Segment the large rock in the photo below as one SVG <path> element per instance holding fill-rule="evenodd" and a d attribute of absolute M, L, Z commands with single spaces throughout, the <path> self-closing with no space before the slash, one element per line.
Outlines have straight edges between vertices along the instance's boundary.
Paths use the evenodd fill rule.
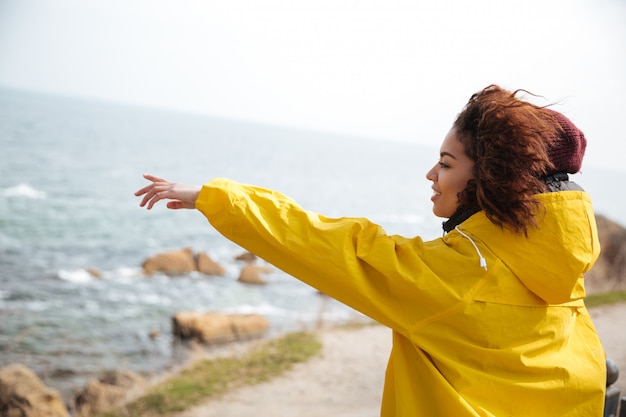
<path fill-rule="evenodd" d="M 199 272 L 209 275 L 219 275 L 221 276 L 225 274 L 225 269 L 220 265 L 214 261 L 206 253 L 201 253 L 195 254 L 189 247 L 184 249 L 157 254 L 145 260 L 142 265 L 143 270 L 145 274 L 150 275 L 157 273 L 163 273 L 169 275 L 181 275 L 188 274 L 192 272 Z"/>
<path fill-rule="evenodd" d="M 588 293 L 596 293 L 626 289 L 626 229 L 620 225 L 612 221 L 601 215 L 597 215 L 596 218 L 601 249 L 601 254 L 593 268 L 585 276 L 585 285 Z"/>
<path fill-rule="evenodd" d="M 215 344 L 243 340 L 262 336 L 269 328 L 269 322 L 265 317 L 255 314 L 224 314 L 216 312 L 200 312 L 184 311 L 175 313 L 173 320 L 173 331 L 175 336 L 182 339 L 192 339 L 209 344 Z"/>
<path fill-rule="evenodd" d="M 133 399 L 144 390 L 147 384 L 144 378 L 140 375 L 128 370 L 106 372 L 102 377 L 97 380 L 91 380 L 86 385 L 75 397 L 76 417 L 87 417 L 98 414 L 122 405 Z"/>
<path fill-rule="evenodd" d="M 234 334 L 238 340 L 244 340 L 262 336 L 269 328 L 269 321 L 264 317 L 257 314 L 235 314 L 229 316 Z"/>
<path fill-rule="evenodd" d="M 69 417 L 69 413 L 58 392 L 54 390 L 47 388 L 40 379 L 36 376 L 32 370 L 21 364 L 13 364 L 0 369 L 0 416 L 5 417 Z"/>
<path fill-rule="evenodd" d="M 202 342 L 213 343 L 225 342 L 234 340 L 234 337 L 230 321 L 225 315 L 211 312 L 207 313 L 194 312 L 190 311 L 184 311 L 175 313 L 173 320 L 173 332 L 175 336 L 181 339 L 195 339 Z"/>
<path fill-rule="evenodd" d="M 195 256 L 190 248 L 185 248 L 185 249 L 158 254 L 150 258 L 146 259 L 142 265 L 145 274 L 151 275 L 156 272 L 159 272 L 171 275 L 187 274 L 197 270 Z"/>

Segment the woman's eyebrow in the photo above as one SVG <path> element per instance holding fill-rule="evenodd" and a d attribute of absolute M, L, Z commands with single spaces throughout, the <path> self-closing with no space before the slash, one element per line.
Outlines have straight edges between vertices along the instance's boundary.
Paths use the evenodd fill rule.
<path fill-rule="evenodd" d="M 444 156 L 448 156 L 456 160 L 457 158 L 452 154 L 448 152 L 444 152 L 446 151 L 440 153 L 440 157 L 443 158 Z"/>

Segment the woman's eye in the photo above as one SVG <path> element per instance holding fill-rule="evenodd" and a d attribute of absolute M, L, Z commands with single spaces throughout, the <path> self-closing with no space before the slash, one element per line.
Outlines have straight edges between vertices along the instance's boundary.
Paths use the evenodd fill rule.
<path fill-rule="evenodd" d="M 449 164 L 448 166 L 445 162 L 441 161 L 440 160 L 439 164 L 441 168 L 449 168 Z"/>

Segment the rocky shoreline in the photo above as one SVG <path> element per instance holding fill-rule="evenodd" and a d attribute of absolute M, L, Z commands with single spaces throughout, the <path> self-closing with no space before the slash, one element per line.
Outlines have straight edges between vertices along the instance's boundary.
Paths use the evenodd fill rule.
<path fill-rule="evenodd" d="M 14 363 L 0 369 L 0 416 L 13 416 L 8 410 L 19 411 L 23 417 L 36 416 L 44 410 L 47 417 L 88 417 L 123 404 L 140 395 L 152 384 L 165 376 L 161 374 L 150 380 L 133 371 L 122 369 L 103 372 L 98 378 L 88 380 L 84 386 L 69 397 L 64 398 L 60 392 L 47 386 L 43 382 L 30 368 L 18 363 Z M 232 346 L 242 347 L 251 341 L 263 338 L 269 329 L 269 321 L 259 314 L 224 314 L 216 312 L 198 312 L 182 311 L 173 316 L 173 332 L 176 338 L 186 345 L 191 357 L 200 355 L 208 357 L 215 356 L 219 349 L 214 349 L 211 355 L 210 347 L 222 347 L 221 353 L 233 353 Z M 228 344 L 232 349 L 225 348 Z"/>
<path fill-rule="evenodd" d="M 49 417 L 69 416 L 86 417 L 109 408 L 113 405 L 122 404 L 145 390 L 151 382 L 138 373 L 126 369 L 105 371 L 97 378 L 88 380 L 83 387 L 71 393 L 58 391 L 45 385 L 33 370 L 19 363 L 12 363 L 0 369 L 0 415 L 4 416 L 5 410 L 18 410 L 26 416 L 37 415 L 37 410 L 45 410 Z M 182 310 L 175 313 L 171 319 L 172 336 L 176 342 L 186 347 L 189 356 L 193 356 L 192 350 L 203 351 L 206 356 L 210 350 L 217 351 L 226 345 L 244 344 L 248 341 L 262 338 L 269 332 L 270 324 L 267 318 L 259 314 L 226 314 L 216 311 L 203 312 Z M 225 268 L 213 260 L 206 253 L 194 253 L 189 247 L 179 250 L 156 254 L 142 262 L 142 268 L 145 278 L 149 279 L 152 275 L 157 273 L 175 277 L 197 272 L 211 276 L 224 276 Z M 267 285 L 262 275 L 272 270 L 266 266 L 257 264 L 255 255 L 245 251 L 234 260 L 243 262 L 237 281 L 245 285 Z M 88 272 L 95 278 L 99 278 L 99 270 L 89 268 Z M 159 338 L 158 332 L 153 332 L 148 337 Z M 30 415 L 28 409 L 35 413 Z"/>

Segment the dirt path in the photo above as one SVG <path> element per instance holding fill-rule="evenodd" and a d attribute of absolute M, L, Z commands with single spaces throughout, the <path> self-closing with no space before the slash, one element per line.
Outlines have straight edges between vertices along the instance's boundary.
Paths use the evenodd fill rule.
<path fill-rule="evenodd" d="M 374 417 L 379 415 L 379 410 L 386 364 L 391 346 L 391 331 L 384 327 L 376 325 L 351 329 L 327 330 L 320 333 L 323 349 L 321 355 L 305 363 L 298 364 L 287 374 L 262 384 L 236 390 L 222 397 L 180 414 L 175 417 L 213 417 L 222 416 L 237 417 L 264 416 L 281 417 L 285 416 L 314 417 L 325 415 L 336 417 Z"/>
<path fill-rule="evenodd" d="M 308 362 L 299 364 L 286 374 L 266 383 L 236 390 L 220 398 L 205 403 L 175 417 L 215 417 L 220 416 L 239 417 L 262 416 L 282 417 L 286 416 L 315 417 L 326 415 L 337 417 L 374 417 L 379 415 L 379 411 L 386 363 L 391 346 L 391 331 L 383 326 L 368 326 L 360 328 L 322 331 L 321 338 L 324 347 L 321 355 Z M 622 376 L 617 384 L 626 396 L 626 310 L 626 303 L 591 309 L 591 314 L 608 356 L 616 362 L 622 371 Z"/>

